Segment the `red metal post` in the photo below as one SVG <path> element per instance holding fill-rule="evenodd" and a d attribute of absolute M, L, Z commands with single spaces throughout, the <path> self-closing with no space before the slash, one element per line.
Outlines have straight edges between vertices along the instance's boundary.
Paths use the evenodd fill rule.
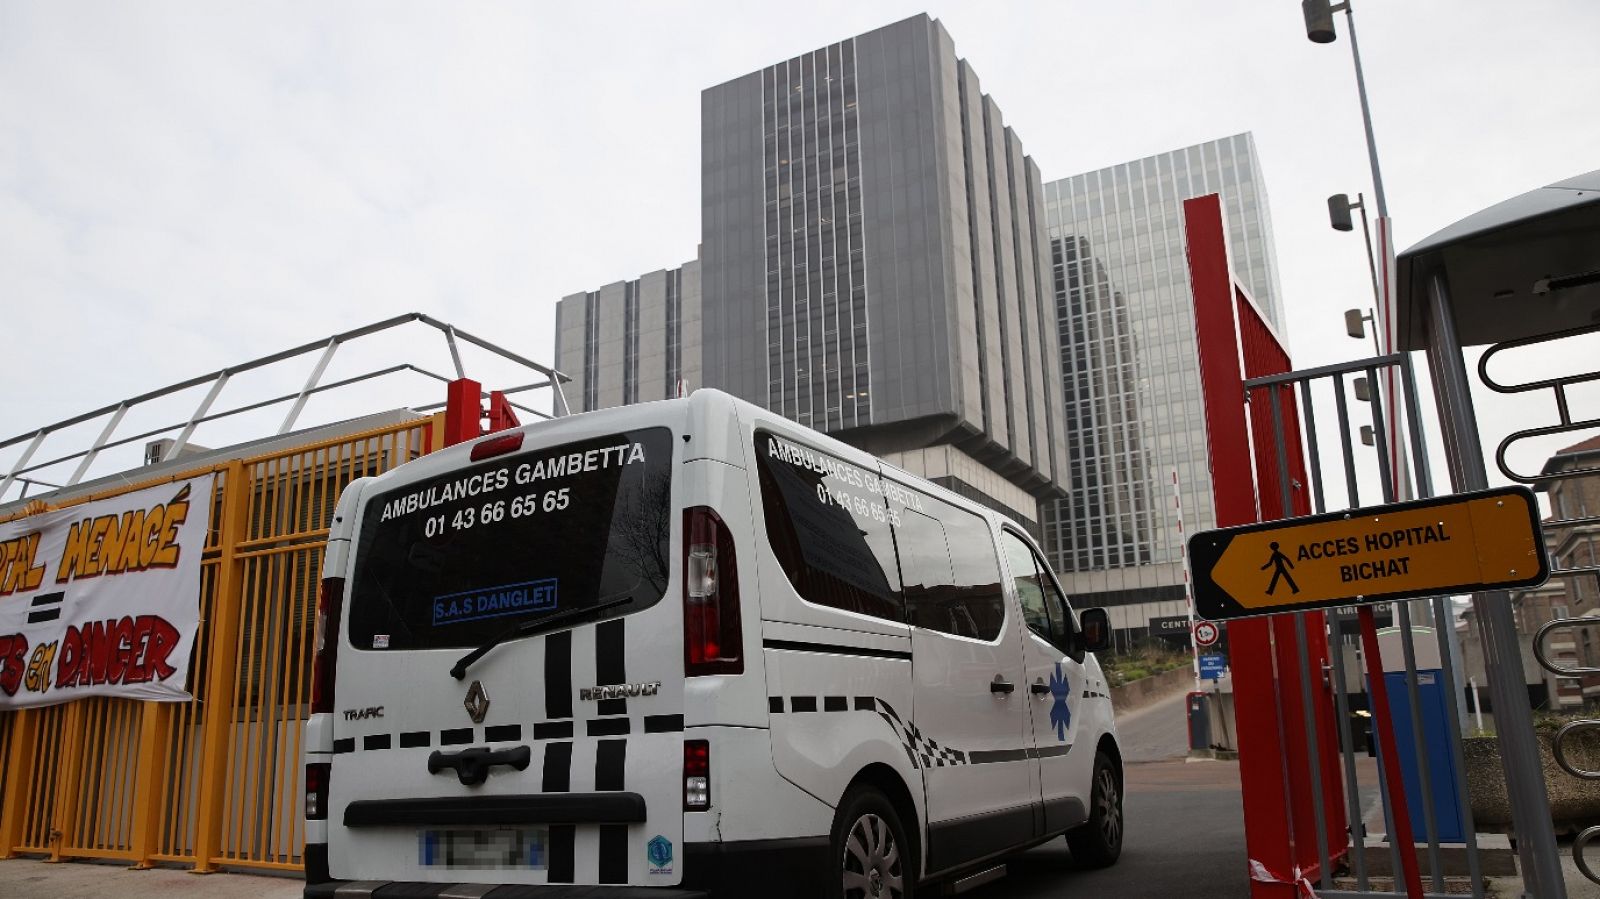
<path fill-rule="evenodd" d="M 1378 735 L 1386 786 L 1390 795 L 1392 823 L 1395 831 L 1391 843 L 1399 848 L 1409 899 L 1423 899 L 1423 891 L 1400 764 L 1378 641 L 1374 614 L 1370 605 L 1361 605 L 1358 610 L 1374 722 Z"/>
<path fill-rule="evenodd" d="M 489 401 L 488 414 L 489 424 L 486 432 L 492 433 L 520 426 L 520 421 L 513 407 L 501 391 L 491 391 Z"/>
<path fill-rule="evenodd" d="M 446 447 L 475 439 L 482 434 L 481 384 L 471 379 L 461 378 L 450 382 L 447 386 L 447 397 L 444 442 Z"/>
<path fill-rule="evenodd" d="M 1248 859 L 1252 861 L 1252 896 L 1257 899 L 1289 899 L 1298 895 L 1297 881 L 1315 879 L 1319 863 L 1313 808 L 1314 792 L 1321 790 L 1331 859 L 1344 855 L 1346 834 L 1332 697 L 1320 676 L 1327 649 L 1324 639 L 1311 639 L 1309 662 L 1316 673 L 1312 712 L 1321 775 L 1285 760 L 1309 758 L 1294 620 L 1289 616 L 1233 621 L 1228 628 L 1235 697 Z M 1268 394 L 1261 392 L 1260 402 L 1248 403 L 1243 381 L 1248 378 L 1292 370 L 1286 349 L 1235 281 L 1229 262 L 1219 198 L 1215 194 L 1184 202 L 1186 234 L 1217 525 L 1226 527 L 1310 512 L 1303 485 L 1307 483 L 1297 412 L 1292 390 L 1279 395 L 1291 484 L 1289 508 L 1285 508 Z M 1323 634 L 1323 616 L 1313 612 L 1305 620 L 1309 634 Z"/>

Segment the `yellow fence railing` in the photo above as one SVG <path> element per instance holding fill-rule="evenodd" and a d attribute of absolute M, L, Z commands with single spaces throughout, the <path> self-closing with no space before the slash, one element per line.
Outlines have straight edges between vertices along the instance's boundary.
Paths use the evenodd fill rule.
<path fill-rule="evenodd" d="M 170 704 L 95 697 L 40 709 L 0 712 L 0 859 L 20 854 L 121 860 L 140 867 L 172 862 L 208 872 L 223 867 L 299 870 L 304 842 L 301 731 L 308 712 L 316 596 L 329 521 L 341 490 L 354 478 L 381 473 L 441 445 L 442 415 L 183 473 L 170 481 L 214 471 L 211 523 L 201 570 L 200 620 L 190 673 L 190 701 Z M 145 482 L 63 503 L 71 505 L 150 486 Z"/>

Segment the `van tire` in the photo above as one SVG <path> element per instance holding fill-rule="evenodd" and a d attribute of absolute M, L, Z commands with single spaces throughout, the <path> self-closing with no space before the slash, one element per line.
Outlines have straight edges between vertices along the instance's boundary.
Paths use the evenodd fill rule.
<path fill-rule="evenodd" d="M 919 867 L 914 847 L 892 802 L 877 788 L 862 784 L 847 793 L 837 810 L 831 834 L 826 896 L 830 899 L 913 899 Z M 880 892 L 873 893 L 873 884 L 880 886 Z"/>
<path fill-rule="evenodd" d="M 1121 853 L 1124 829 L 1121 782 L 1114 761 L 1105 752 L 1097 752 L 1090 801 L 1090 817 L 1086 823 L 1066 833 L 1066 839 L 1074 859 L 1083 867 L 1096 868 L 1108 867 L 1117 861 Z"/>

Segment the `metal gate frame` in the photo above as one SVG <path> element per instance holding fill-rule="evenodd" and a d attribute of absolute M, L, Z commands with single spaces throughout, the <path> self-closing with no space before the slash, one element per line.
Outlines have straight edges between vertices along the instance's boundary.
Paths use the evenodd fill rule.
<path fill-rule="evenodd" d="M 1378 892 L 1367 869 L 1361 791 L 1351 740 L 1339 741 L 1323 724 L 1331 702 L 1316 689 L 1331 674 L 1338 685 L 1331 700 L 1341 722 L 1349 722 L 1343 649 L 1329 646 L 1328 618 L 1339 635 L 1341 613 L 1299 613 L 1230 623 L 1245 811 L 1253 897 L 1442 896 L 1447 892 L 1439 837 L 1443 823 L 1456 823 L 1465 837 L 1464 853 L 1472 896 L 1483 896 L 1483 880 L 1462 761 L 1460 689 L 1446 702 L 1447 740 L 1460 821 L 1437 821 L 1419 708 L 1417 662 L 1413 646 L 1413 609 L 1431 616 L 1440 652 L 1441 675 L 1452 687 L 1457 681 L 1459 661 L 1448 598 L 1395 603 L 1414 756 L 1419 767 L 1423 851 L 1412 834 L 1385 688 L 1371 606 L 1359 607 L 1369 694 L 1382 752 L 1378 778 L 1393 871 L 1397 873 L 1393 892 Z M 1390 405 L 1406 407 L 1412 460 L 1421 498 L 1432 494 L 1411 358 L 1398 354 L 1293 372 L 1281 344 L 1230 271 L 1218 197 L 1186 200 L 1185 216 L 1213 470 L 1249 472 L 1251 476 L 1220 479 L 1215 486 L 1219 527 L 1328 511 L 1322 468 L 1330 449 L 1317 430 L 1313 387 L 1332 387 L 1338 422 L 1338 454 L 1347 492 L 1348 508 L 1375 504 L 1360 497 L 1346 396 L 1346 377 L 1364 375 L 1377 465 L 1383 503 L 1398 499 L 1398 476 L 1391 470 L 1380 376 L 1402 392 Z M 1303 766 L 1289 737 L 1297 731 L 1304 736 Z M 1353 890 L 1333 881 L 1336 873 L 1351 873 Z M 1427 860 L 1425 891 L 1420 855 Z"/>
<path fill-rule="evenodd" d="M 20 854 L 120 860 L 142 869 L 158 863 L 187 864 L 200 874 L 230 867 L 292 872 L 301 870 L 303 773 L 299 750 L 301 723 L 309 712 L 310 639 L 322 551 L 338 494 L 351 479 L 381 472 L 447 444 L 442 414 L 139 482 L 63 502 L 62 508 L 206 473 L 216 473 L 209 530 L 201 564 L 200 627 L 193 656 L 189 702 L 163 703 L 97 698 L 0 714 L 0 859 Z M 44 510 L 34 503 L 24 515 Z"/>

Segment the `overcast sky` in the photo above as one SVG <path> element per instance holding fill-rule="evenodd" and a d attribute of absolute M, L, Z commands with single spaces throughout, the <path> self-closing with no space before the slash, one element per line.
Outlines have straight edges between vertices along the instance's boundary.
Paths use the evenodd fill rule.
<path fill-rule="evenodd" d="M 1326 195 L 1371 190 L 1343 15 L 1336 45 L 1307 42 L 1297 0 L 1061 0 L 1045 3 L 813 2 L 780 6 L 758 3 L 112 3 L 0 1 L 0 286 L 7 360 L 0 397 L 0 440 L 168 383 L 406 311 L 423 311 L 542 361 L 552 361 L 553 308 L 559 296 L 692 259 L 699 236 L 699 93 L 705 87 L 924 10 L 942 20 L 1049 180 L 1241 131 L 1254 131 L 1270 196 L 1291 347 L 1299 367 L 1355 357 L 1363 346 L 1343 336 L 1341 309 L 1371 302 L 1361 238 L 1327 228 Z M 1600 167 L 1600 118 L 1591 113 L 1600 83 L 1600 4 L 1587 0 L 1362 0 L 1356 13 L 1389 201 L 1402 249 L 1466 214 L 1520 192 Z M 1485 432 L 1541 422 L 1549 404 L 1485 407 Z M 385 355 L 386 365 L 406 351 L 444 373 L 449 362 L 432 333 L 417 331 Z M 423 402 L 443 393 L 419 379 L 395 384 L 391 404 Z M 255 387 L 259 391 L 292 389 L 311 358 Z M 468 362 L 493 387 L 524 375 Z M 192 394 L 150 420 L 177 420 L 200 398 Z M 358 352 L 334 366 L 340 376 L 363 370 Z M 0 449 L 0 469 L 18 453 Z"/>

